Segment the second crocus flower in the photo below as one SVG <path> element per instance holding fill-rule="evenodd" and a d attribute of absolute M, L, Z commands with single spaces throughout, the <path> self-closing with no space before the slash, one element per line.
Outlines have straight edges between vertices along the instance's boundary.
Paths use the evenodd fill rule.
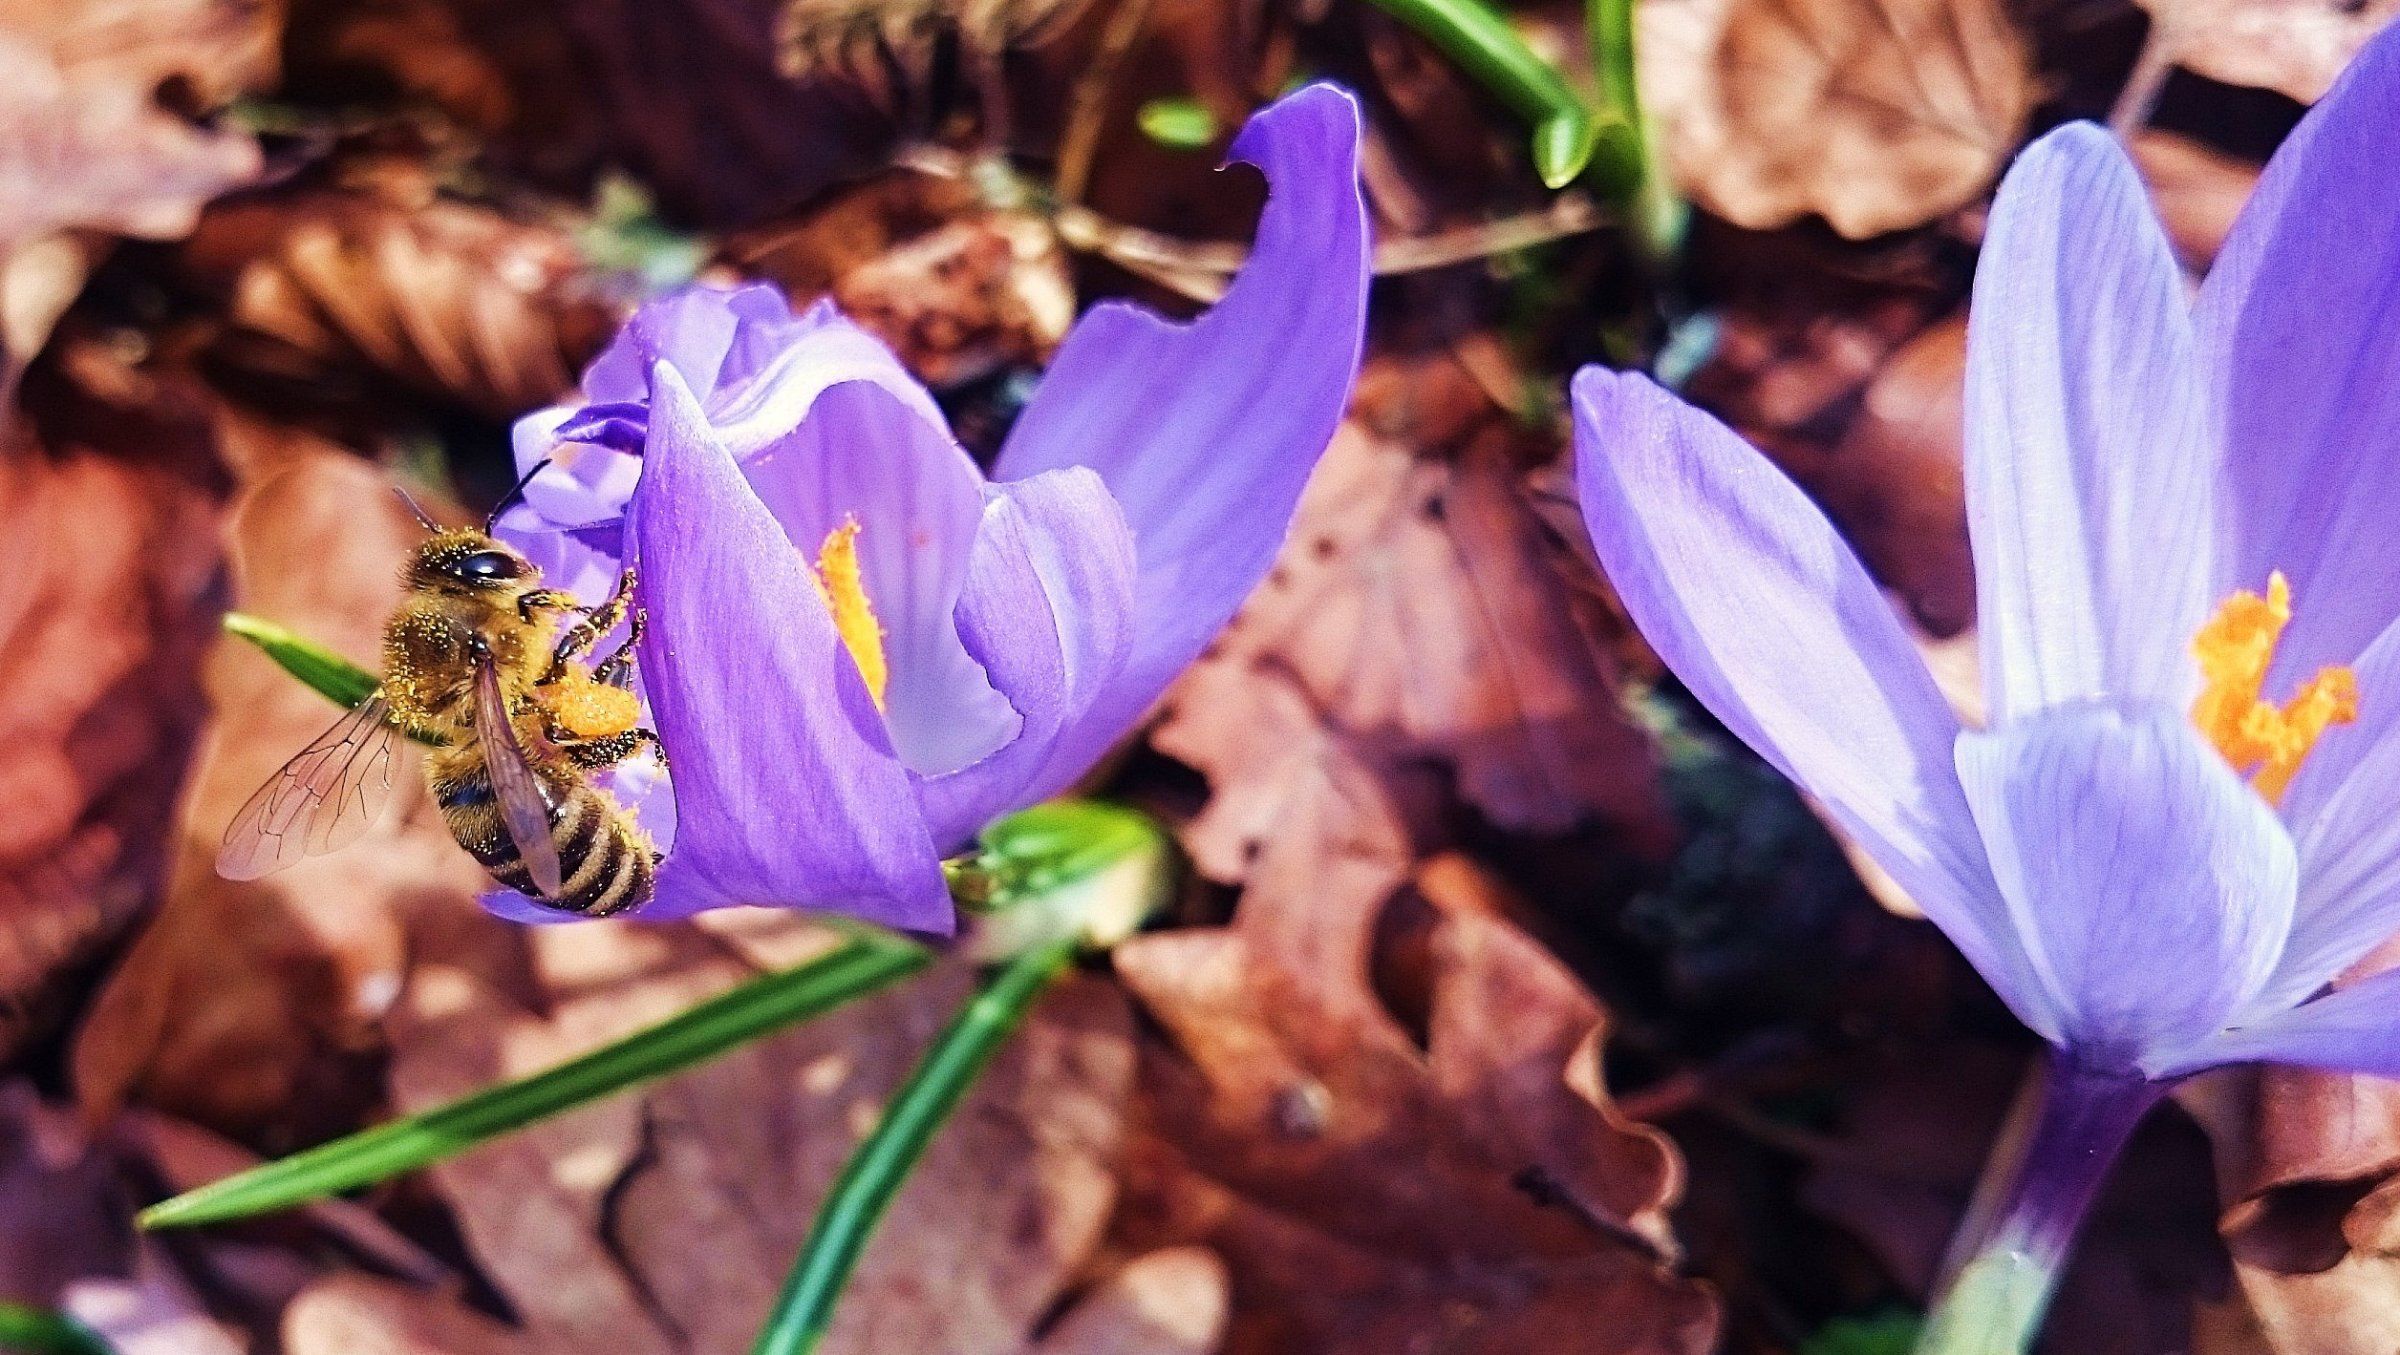
<path fill-rule="evenodd" d="M 1346 92 L 1315 85 L 1256 115 L 1231 152 L 1264 171 L 1270 188 L 1252 256 L 1218 306 L 1186 325 L 1116 302 L 1094 308 L 1069 334 L 987 477 L 957 444 L 935 402 L 874 339 L 826 306 L 795 317 L 774 289 L 691 290 L 647 306 L 585 376 L 582 400 L 528 417 L 517 429 L 522 468 L 549 460 L 499 529 L 564 585 L 593 598 L 628 564 L 648 623 L 638 651 L 643 692 L 672 761 L 670 796 L 630 797 L 667 846 L 651 918 L 741 903 L 834 910 L 909 929 L 948 932 L 954 918 L 940 863 L 993 817 L 1058 793 L 1124 734 L 1232 615 L 1273 561 L 1308 476 L 1337 426 L 1358 370 L 1369 267 L 1368 227 L 1358 182 L 1359 112 Z M 494 904 L 514 917 L 544 913 L 513 897 Z"/>
<path fill-rule="evenodd" d="M 2400 925 L 2400 565 L 2388 516 L 2400 506 L 2400 116 L 2400 31 L 2376 40 L 2277 153 L 2194 305 L 2137 175 L 2115 140 L 2088 124 L 2049 135 L 2022 155 L 1999 192 L 1973 298 L 1968 345 L 1967 468 L 1989 727 L 1963 730 L 1853 551 L 1795 485 L 1730 431 L 1639 377 L 1588 369 L 1575 380 L 1580 493 L 1599 556 L 1639 627 L 1698 700 L 1826 808 L 1951 938 L 2023 1021 L 2055 1047 L 2046 1103 L 1991 1231 L 1962 1241 L 1963 1268 L 1920 1348 L 1952 1355 L 2022 1349 L 2100 1178 L 2141 1115 L 2180 1078 L 2222 1064 L 2263 1060 L 2400 1075 L 2400 972 L 2330 986 Z"/>

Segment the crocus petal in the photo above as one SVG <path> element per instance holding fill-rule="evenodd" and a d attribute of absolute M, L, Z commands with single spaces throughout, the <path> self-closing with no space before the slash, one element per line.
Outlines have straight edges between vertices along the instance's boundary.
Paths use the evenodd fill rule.
<path fill-rule="evenodd" d="M 2301 890 L 2291 937 L 2276 975 L 2254 1005 L 2277 1010 L 2303 1000 L 2400 929 L 2400 815 L 2393 812 L 2392 788 L 2400 783 L 2400 623 L 2393 624 L 2370 645 L 2355 665 L 2359 691 L 2358 718 L 2354 725 L 2334 727 L 2320 739 L 2283 799 L 2281 809 L 2294 837 L 2301 862 Z"/>
<path fill-rule="evenodd" d="M 679 823 L 648 916 L 677 916 L 715 906 L 746 903 L 838 910 L 898 927 L 947 932 L 953 917 L 937 858 L 916 807 L 912 786 L 803 558 L 757 497 L 673 367 L 654 367 L 644 472 L 627 512 L 626 539 L 648 625 L 638 654 L 660 737 L 674 753 L 672 776 Z"/>
<path fill-rule="evenodd" d="M 999 488 L 985 509 L 956 616 L 962 639 L 1023 717 L 1022 733 L 1003 749 L 964 770 L 920 782 L 920 801 L 938 848 L 954 851 L 995 815 L 1029 802 L 1028 788 L 1050 760 L 1063 732 L 1115 675 L 1132 647 L 1136 572 L 1134 540 L 1121 512 L 1095 473 L 1080 467 L 1047 472 Z M 1063 759 L 1086 764 L 1105 749 L 1087 744 L 1061 751 Z"/>
<path fill-rule="evenodd" d="M 2388 970 L 2295 1007 L 2280 1010 L 2198 1042 L 2175 1054 L 2159 1072 L 2163 1075 L 2180 1075 L 2234 1063 L 2263 1062 L 2300 1065 L 2344 1072 L 2400 1077 L 2400 970 Z"/>
<path fill-rule="evenodd" d="M 1960 726 L 1879 590 L 1825 517 L 1792 482 L 1723 425 L 1638 376 L 1586 367 L 1574 380 L 1577 479 L 1585 517 L 1602 565 L 1641 632 L 1698 700 L 1778 770 L 1812 794 L 1950 937 L 2028 1024 L 2047 1037 L 2057 1034 L 2053 1006 L 2026 976 L 1952 760 Z"/>
<path fill-rule="evenodd" d="M 2152 1052 L 2182 1047 L 2221 1028 L 2271 973 L 2292 917 L 2297 871 L 2293 845 L 2269 805 L 2233 772 L 2179 711 L 2165 706 L 2123 707 L 2092 703 L 2045 712 L 1959 739 L 1959 772 L 2034 974 L 2063 1018 L 2065 1041 L 2096 1067 L 2138 1065 Z"/>
<path fill-rule="evenodd" d="M 902 761 L 921 775 L 941 775 L 972 764 L 1009 742 L 1021 719 L 961 643 L 955 616 L 984 506 L 984 478 L 935 413 L 931 417 L 877 381 L 851 380 L 818 389 L 812 402 L 789 412 L 797 422 L 742 464 L 752 487 L 781 525 L 793 549 L 813 558 L 829 534 L 852 519 L 862 528 L 854 539 L 866 590 L 882 628 L 889 673 L 884 714 Z"/>
<path fill-rule="evenodd" d="M 2185 282 L 2137 173 L 2113 137 L 2092 124 L 2072 124 L 2039 140 L 2018 159 L 1999 191 L 1975 284 L 1970 317 L 1966 398 L 1968 491 L 1986 696 L 1996 724 L 2063 702 L 2100 697 L 2188 703 L 2198 679 L 2187 646 L 2215 598 L 2207 553 L 2214 460 L 2203 440 Z"/>
<path fill-rule="evenodd" d="M 1327 84 L 1290 94 L 1254 117 L 1232 146 L 1231 156 L 1263 169 L 1270 191 L 1249 260 L 1222 301 L 1191 325 L 1178 325 L 1123 303 L 1097 305 L 1070 333 L 1000 455 L 997 476 L 1007 481 L 1074 464 L 1094 468 L 1120 503 L 1140 545 L 1137 649 L 1062 749 L 1105 744 L 1127 729 L 1222 627 L 1268 569 L 1288 529 L 1301 489 L 1338 424 L 1356 375 L 1362 340 L 1369 265 L 1368 225 L 1358 181 L 1359 114 L 1353 97 Z M 1040 790 L 1055 790 L 1083 769 L 1063 757 L 1044 774 Z"/>
<path fill-rule="evenodd" d="M 2295 616 L 2278 653 L 2272 690 L 2284 690 L 2324 665 L 2350 662 L 2400 611 L 2400 551 L 2393 550 L 2389 508 L 2400 498 L 2400 250 L 2400 28 L 2388 28 L 2362 51 L 2331 92 L 2310 111 L 2269 164 L 2204 285 L 2198 311 L 2202 360 L 2221 433 L 2230 552 L 2222 587 L 2260 588 L 2269 570 L 2281 569 L 2291 583 Z"/>

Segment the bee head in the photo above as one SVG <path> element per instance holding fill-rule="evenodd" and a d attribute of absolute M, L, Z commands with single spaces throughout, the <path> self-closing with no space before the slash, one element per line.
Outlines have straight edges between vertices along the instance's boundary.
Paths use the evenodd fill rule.
<path fill-rule="evenodd" d="M 533 585 L 539 578 L 539 570 L 519 552 L 479 529 L 454 529 L 436 533 L 416 549 L 408 569 L 406 584 L 412 589 L 427 589 L 456 594 L 513 593 Z"/>

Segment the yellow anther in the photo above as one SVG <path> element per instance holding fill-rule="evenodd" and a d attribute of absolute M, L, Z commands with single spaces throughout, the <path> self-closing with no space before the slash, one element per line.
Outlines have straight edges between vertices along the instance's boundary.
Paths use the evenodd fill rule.
<path fill-rule="evenodd" d="M 2291 612 L 2289 583 L 2279 570 L 2270 575 L 2265 597 L 2243 589 L 2228 597 L 2194 637 L 2193 648 L 2204 682 L 2190 714 L 2196 726 L 2271 804 L 2279 799 L 2319 738 L 2332 726 L 2356 720 L 2358 699 L 2356 676 L 2350 668 L 2332 665 L 2315 673 L 2290 701 L 2277 705 L 2263 698 L 2263 686 Z"/>
<path fill-rule="evenodd" d="M 861 529 L 855 518 L 847 518 L 826 536 L 819 551 L 814 575 L 841 637 L 879 710 L 883 708 L 889 674 L 883 632 L 867 594 L 855 544 Z"/>

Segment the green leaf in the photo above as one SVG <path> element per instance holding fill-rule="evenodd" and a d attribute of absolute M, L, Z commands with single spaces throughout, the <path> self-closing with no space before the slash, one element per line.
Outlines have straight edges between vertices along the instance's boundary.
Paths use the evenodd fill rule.
<path fill-rule="evenodd" d="M 365 1186 L 442 1160 L 496 1136 L 687 1067 L 860 998 L 928 965 L 933 955 L 926 947 L 897 936 L 861 930 L 825 956 L 787 971 L 759 978 L 628 1037 L 539 1074 L 486 1089 L 434 1110 L 376 1127 L 246 1171 L 152 1206 L 139 1217 L 145 1228 L 189 1226 L 253 1216 Z"/>
<path fill-rule="evenodd" d="M 1895 1309 L 1869 1316 L 1836 1319 L 1802 1342 L 1795 1355 L 1910 1355 L 1920 1331 L 1921 1319 L 1914 1313 Z"/>
<path fill-rule="evenodd" d="M 1221 128 L 1213 113 L 1196 99 L 1185 97 L 1166 97 L 1149 100 L 1137 112 L 1137 124 L 1144 134 L 1161 145 L 1180 150 L 1202 150 L 1213 144 L 1221 135 Z"/>
<path fill-rule="evenodd" d="M 61 1312 L 0 1298 L 0 1351 L 15 1352 L 19 1355 L 114 1355 L 111 1347 L 104 1338 L 76 1318 Z"/>
<path fill-rule="evenodd" d="M 1536 127 L 1531 150 L 1537 170 L 1550 188 L 1562 187 L 1584 169 L 1598 137 L 1592 116 L 1558 70 L 1534 53 L 1503 17 L 1477 0 L 1372 0 L 1379 7 L 1421 33 L 1516 112 Z"/>
<path fill-rule="evenodd" d="M 979 836 L 979 853 L 949 866 L 954 891 L 976 915 L 967 950 L 978 960 L 995 961 L 1056 939 L 1078 936 L 1088 945 L 1105 949 L 1132 934 L 1169 901 L 1176 874 L 1176 857 L 1169 837 L 1150 817 L 1126 808 L 1092 800 L 1053 800 L 1009 815 L 988 826 Z"/>
<path fill-rule="evenodd" d="M 234 612 L 224 616 L 224 629 L 255 644 L 284 669 L 321 694 L 345 708 L 354 708 L 368 699 L 380 684 L 380 677 L 320 645 L 284 627 L 249 614 Z"/>
<path fill-rule="evenodd" d="M 1065 970 L 1080 944 L 1070 936 L 1017 954 L 980 989 L 926 1051 L 875 1127 L 848 1160 L 822 1207 L 754 1348 L 754 1355 L 805 1355 L 821 1342 L 840 1296 L 877 1224 L 934 1136 L 958 1106 L 969 1086 L 1055 977 Z"/>

